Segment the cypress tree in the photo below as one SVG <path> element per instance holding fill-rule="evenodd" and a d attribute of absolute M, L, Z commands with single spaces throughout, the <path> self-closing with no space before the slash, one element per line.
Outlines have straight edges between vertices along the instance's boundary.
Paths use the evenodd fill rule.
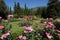
<path fill-rule="evenodd" d="M 58 12 L 57 9 L 58 11 L 58 5 L 59 1 L 57 0 L 49 0 L 48 3 L 47 11 L 47 15 L 45 15 L 49 18 L 52 17 L 56 17 Z"/>
<path fill-rule="evenodd" d="M 4 1 L 5 0 L 0 0 L 0 15 L 3 19 L 7 19 L 6 16 L 6 11 L 7 7 Z"/>

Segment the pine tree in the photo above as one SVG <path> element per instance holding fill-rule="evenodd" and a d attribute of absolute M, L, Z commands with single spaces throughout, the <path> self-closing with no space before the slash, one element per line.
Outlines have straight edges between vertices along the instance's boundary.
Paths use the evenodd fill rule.
<path fill-rule="evenodd" d="M 9 14 L 12 14 L 12 10 L 10 6 L 9 10 Z"/>
<path fill-rule="evenodd" d="M 46 14 L 47 15 L 46 13 L 47 9 L 46 11 L 47 8 L 42 8 L 42 10 L 41 17 L 46 18 L 47 18 Z"/>
<path fill-rule="evenodd" d="M 36 14 L 34 15 L 40 15 L 40 8 L 38 8 Z"/>
<path fill-rule="evenodd" d="M 4 1 L 5 0 L 0 0 L 0 17 L 1 15 L 3 19 L 6 19 L 6 11 L 7 7 Z"/>
<path fill-rule="evenodd" d="M 58 5 L 59 1 L 57 0 L 49 0 L 48 3 L 47 11 L 47 15 L 46 16 L 50 18 L 50 17 L 54 17 L 57 16 L 58 10 L 57 12 L 58 8 Z"/>
<path fill-rule="evenodd" d="M 16 8 L 17 9 L 16 12 L 19 13 L 21 12 L 20 3 L 18 1 Z"/>
<path fill-rule="evenodd" d="M 17 10 L 16 6 L 17 8 L 17 6 L 15 1 L 14 6 L 14 14 L 18 13 L 16 12 Z"/>
<path fill-rule="evenodd" d="M 28 11 L 29 11 L 27 6 L 26 5 L 25 3 L 24 10 L 24 15 L 28 15 L 29 14 Z"/>

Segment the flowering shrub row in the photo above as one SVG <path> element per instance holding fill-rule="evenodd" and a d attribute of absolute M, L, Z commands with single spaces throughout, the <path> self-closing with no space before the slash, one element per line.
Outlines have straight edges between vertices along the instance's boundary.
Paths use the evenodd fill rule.
<path fill-rule="evenodd" d="M 25 22 L 25 24 L 23 24 L 23 29 L 24 29 L 24 32 L 22 34 L 19 35 L 18 34 L 16 34 L 17 36 L 15 37 L 11 35 L 15 35 L 15 34 L 12 34 L 12 31 L 11 28 L 13 28 L 11 27 L 12 25 L 10 24 L 9 28 L 7 28 L 7 26 L 6 25 L 4 25 L 4 23 L 6 24 L 8 22 L 8 20 L 7 21 L 4 20 L 4 21 L 1 21 L 2 17 L 0 17 L 0 21 L 1 23 L 0 23 L 0 38 L 1 40 L 60 40 L 60 30 L 59 29 L 57 29 L 57 26 L 54 25 L 53 22 L 51 21 L 52 19 L 49 19 L 47 21 L 45 21 L 40 24 L 40 22 L 39 21 L 34 21 L 34 23 L 29 24 Z M 43 26 L 40 25 L 42 24 Z M 7 29 L 9 29 L 7 30 Z M 7 24 L 8 25 L 8 24 Z M 39 25 L 38 24 L 39 24 Z M 14 27 L 14 26 L 13 26 Z M 6 28 L 7 28 L 7 29 Z M 35 28 L 35 29 L 34 29 Z M 20 29 L 19 29 L 20 30 Z"/>

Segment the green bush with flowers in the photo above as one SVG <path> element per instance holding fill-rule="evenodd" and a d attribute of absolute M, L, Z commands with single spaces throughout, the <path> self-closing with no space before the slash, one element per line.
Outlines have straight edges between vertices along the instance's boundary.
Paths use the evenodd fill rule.
<path fill-rule="evenodd" d="M 60 40 L 60 26 L 59 28 L 60 24 L 59 26 L 60 23 L 58 22 L 52 22 L 50 19 L 46 21 L 45 22 L 43 18 L 43 22 L 40 20 L 25 20 L 27 21 L 20 20 L 19 22 L 19 20 L 15 22 L 16 21 L 6 20 L 4 20 L 0 19 L 0 40 Z M 9 18 L 12 19 L 13 20 L 13 18 Z"/>

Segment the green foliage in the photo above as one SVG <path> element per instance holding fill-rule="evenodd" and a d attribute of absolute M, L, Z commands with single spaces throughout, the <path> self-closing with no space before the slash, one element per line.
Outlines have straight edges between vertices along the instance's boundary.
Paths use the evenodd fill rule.
<path fill-rule="evenodd" d="M 6 19 L 6 15 L 7 7 L 4 1 L 5 0 L 0 0 L 0 16 L 2 16 L 2 18 Z"/>
<path fill-rule="evenodd" d="M 46 15 L 47 11 L 47 9 L 48 8 L 44 7 L 40 10 L 42 10 L 41 17 L 43 18 L 47 18 L 47 13 Z"/>
<path fill-rule="evenodd" d="M 40 8 L 38 8 L 36 14 L 34 15 L 41 15 L 40 10 Z"/>
<path fill-rule="evenodd" d="M 59 29 L 60 31 L 60 22 L 56 21 L 54 22 L 53 22 L 56 27 L 57 25 L 57 29 Z"/>
<path fill-rule="evenodd" d="M 42 18 L 41 23 L 48 21 L 49 20 L 43 19 Z"/>
<path fill-rule="evenodd" d="M 0 0 L 0 13 L 3 12 L 5 12 L 7 7 L 6 6 L 5 2 L 3 1 L 5 0 Z"/>
<path fill-rule="evenodd" d="M 16 6 L 17 6 L 15 1 L 14 6 L 14 14 L 18 12 L 16 12 L 17 10 Z"/>
<path fill-rule="evenodd" d="M 26 5 L 25 3 L 24 10 L 24 14 L 22 15 L 29 15 L 29 11 L 30 11 Z"/>
<path fill-rule="evenodd" d="M 14 13 L 15 17 L 14 15 L 15 19 L 17 16 L 17 18 L 21 16 L 19 15 L 22 15 L 22 11 L 23 11 L 20 6 L 20 3 L 18 1 L 17 5 L 15 1 L 14 8 Z"/>
<path fill-rule="evenodd" d="M 57 0 L 49 0 L 47 9 L 47 13 L 48 17 L 53 17 L 58 16 L 57 13 L 59 14 L 59 11 L 58 13 L 59 9 L 60 9 L 58 3 L 59 5 L 59 1 Z"/>
<path fill-rule="evenodd" d="M 19 24 L 20 27 L 27 25 L 30 25 L 28 26 L 32 25 L 32 22 L 28 21 L 21 21 Z"/>
<path fill-rule="evenodd" d="M 12 29 L 12 32 L 10 36 L 12 37 L 9 37 L 13 40 L 17 38 L 16 37 L 22 34 L 23 34 L 24 30 L 24 29 L 20 27 L 21 28 L 17 27 L 14 29 Z"/>

